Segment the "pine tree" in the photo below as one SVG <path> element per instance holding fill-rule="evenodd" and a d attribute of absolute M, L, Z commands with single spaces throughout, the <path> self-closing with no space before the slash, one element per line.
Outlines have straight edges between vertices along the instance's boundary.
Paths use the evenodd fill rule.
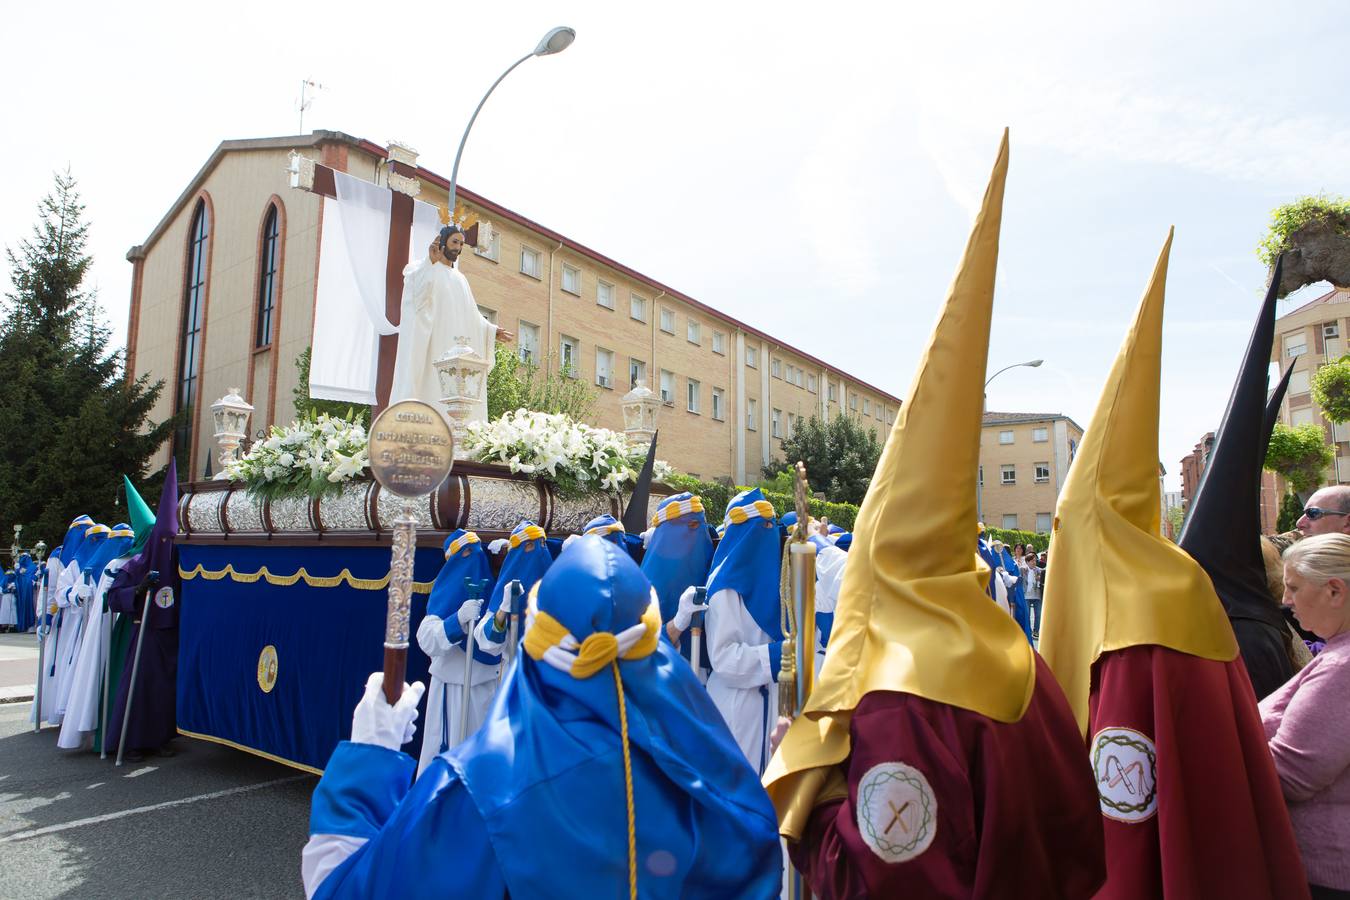
<path fill-rule="evenodd" d="M 149 459 L 170 435 L 174 422 L 151 423 L 148 416 L 163 388 L 163 382 L 125 378 L 123 350 L 110 348 L 111 337 L 94 292 L 84 286 L 92 258 L 85 253 L 89 231 L 75 180 L 69 173 L 56 174 L 53 192 L 42 200 L 32 235 L 6 251 L 13 284 L 0 309 L 0 524 L 25 524 L 24 541 L 42 539 L 54 548 L 60 541 L 71 518 L 84 513 L 108 525 L 126 519 L 119 488 L 122 474 L 143 481 Z"/>

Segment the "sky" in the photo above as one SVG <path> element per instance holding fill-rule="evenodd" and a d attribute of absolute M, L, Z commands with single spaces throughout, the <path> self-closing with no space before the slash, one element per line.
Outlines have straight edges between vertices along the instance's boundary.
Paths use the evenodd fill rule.
<path fill-rule="evenodd" d="M 1169 226 L 1176 228 L 1167 293 L 1160 445 L 1169 490 L 1179 488 L 1179 461 L 1221 417 L 1268 275 L 1254 254 L 1273 207 L 1306 193 L 1350 194 L 1350 104 L 1335 62 L 1350 36 L 1350 22 L 1335 2 L 1041 3 L 542 3 L 462 4 L 76 3 L 8 5 L 0 40 L 6 126 L 0 133 L 0 243 L 11 248 L 28 235 L 55 171 L 71 169 L 89 209 L 94 282 L 118 344 L 125 340 L 131 270 L 125 252 L 145 238 L 221 140 L 297 134 L 300 81 L 320 82 L 303 125 L 412 144 L 426 167 L 448 175 L 462 131 L 486 87 L 554 25 L 572 25 L 578 39 L 564 54 L 528 60 L 498 87 L 474 126 L 459 170 L 462 185 L 903 398 L 961 253 L 1004 126 L 1012 146 L 988 370 L 1041 357 L 1043 367 L 1012 369 L 990 384 L 989 409 L 1067 414 L 1085 428 Z M 1281 305 L 1281 313 L 1328 288 L 1307 287 Z"/>

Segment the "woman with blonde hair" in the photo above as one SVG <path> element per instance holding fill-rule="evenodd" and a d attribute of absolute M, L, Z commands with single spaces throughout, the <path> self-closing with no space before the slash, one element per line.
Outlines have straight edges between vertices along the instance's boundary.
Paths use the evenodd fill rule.
<path fill-rule="evenodd" d="M 1314 898 L 1350 898 L 1350 535 L 1336 533 L 1305 538 L 1284 553 L 1284 602 L 1292 607 L 1301 627 L 1322 636 L 1327 645 L 1310 663 L 1259 704 L 1263 725 L 1292 820 Z"/>

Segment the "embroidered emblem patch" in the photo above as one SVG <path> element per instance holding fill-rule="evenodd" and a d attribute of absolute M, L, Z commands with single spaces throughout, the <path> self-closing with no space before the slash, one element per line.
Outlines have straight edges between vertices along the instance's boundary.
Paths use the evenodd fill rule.
<path fill-rule="evenodd" d="M 891 762 L 875 765 L 865 773 L 858 785 L 856 815 L 859 832 L 870 849 L 886 863 L 901 863 L 914 858 L 926 851 L 935 838 L 937 822 L 937 802 L 929 782 L 918 769 L 900 762 Z"/>
<path fill-rule="evenodd" d="M 163 586 L 154 594 L 154 602 L 158 607 L 166 609 L 172 607 L 174 603 L 174 593 L 172 588 L 168 586 Z"/>
<path fill-rule="evenodd" d="M 1145 821 L 1156 813 L 1157 803 L 1156 778 L 1156 749 L 1152 740 L 1141 732 L 1123 727 L 1108 727 L 1097 732 L 1092 742 L 1092 761 L 1098 789 L 1101 810 L 1104 816 L 1121 822 L 1134 823 Z"/>
<path fill-rule="evenodd" d="M 278 655 L 274 645 L 267 645 L 263 649 L 258 660 L 257 669 L 257 681 L 260 688 L 264 693 L 270 693 L 275 685 L 278 672 Z"/>

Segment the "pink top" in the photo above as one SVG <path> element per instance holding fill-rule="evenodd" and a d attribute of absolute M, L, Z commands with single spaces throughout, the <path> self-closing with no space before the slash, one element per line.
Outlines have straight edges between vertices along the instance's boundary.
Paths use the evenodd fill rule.
<path fill-rule="evenodd" d="M 1350 891 L 1350 631 L 1331 638 L 1323 651 L 1284 685 L 1259 703 L 1262 721 L 1311 884 Z"/>

